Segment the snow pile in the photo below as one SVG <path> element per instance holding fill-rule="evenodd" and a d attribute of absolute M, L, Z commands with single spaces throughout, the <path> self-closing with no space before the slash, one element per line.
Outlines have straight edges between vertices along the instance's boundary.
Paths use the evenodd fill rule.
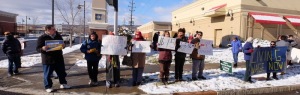
<path fill-rule="evenodd" d="M 220 60 L 230 62 L 234 63 L 232 62 L 234 62 L 232 54 L 231 48 L 226 48 L 228 49 L 213 49 L 213 55 L 206 55 L 205 62 L 206 63 L 220 63 Z M 238 55 L 238 62 L 245 62 L 244 57 L 244 53 L 240 52 Z"/>
<path fill-rule="evenodd" d="M 254 88 L 268 87 L 279 86 L 293 85 L 300 84 L 300 67 L 299 65 L 297 66 L 293 66 L 288 69 L 286 74 L 282 76 L 278 75 L 279 80 L 273 80 L 269 81 L 261 80 L 256 80 L 255 78 L 267 77 L 266 76 L 266 74 L 261 74 L 253 76 L 252 80 L 256 83 L 252 83 L 244 82 L 243 80 L 245 69 L 246 68 L 237 68 L 233 70 L 234 74 L 228 74 L 218 69 L 205 70 L 204 75 L 207 79 L 208 80 L 203 80 L 191 81 L 191 72 L 185 72 L 183 77 L 185 78 L 182 78 L 188 81 L 178 82 L 172 82 L 176 79 L 174 79 L 174 74 L 175 73 L 171 72 L 169 84 L 165 86 L 165 85 L 158 84 L 158 78 L 159 72 L 155 73 L 147 73 L 143 74 L 145 84 L 141 86 L 139 86 L 139 88 L 148 94 L 168 94 L 178 92 L 190 92 L 205 91 L 212 90 L 216 91 L 227 90 L 241 89 Z"/>
<path fill-rule="evenodd" d="M 262 47 L 270 47 L 270 43 L 271 41 L 259 39 L 260 38 L 255 38 L 253 41 L 253 47 L 257 47 L 259 45 Z"/>
<path fill-rule="evenodd" d="M 21 57 L 22 67 L 30 67 L 36 64 L 38 64 L 42 62 L 41 59 L 41 55 L 39 52 L 38 54 L 34 54 L 23 56 Z M 63 49 L 63 54 L 66 54 L 74 51 L 79 49 L 81 45 L 82 44 L 78 44 L 73 46 L 71 47 L 73 48 L 67 47 Z M 6 58 L 5 60 L 1 60 L 0 63 L 0 68 L 7 68 L 8 66 L 8 61 Z"/>

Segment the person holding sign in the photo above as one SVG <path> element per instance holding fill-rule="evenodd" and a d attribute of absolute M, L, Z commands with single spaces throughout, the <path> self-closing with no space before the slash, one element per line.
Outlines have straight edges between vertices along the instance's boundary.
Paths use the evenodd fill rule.
<path fill-rule="evenodd" d="M 276 43 L 276 46 L 280 46 L 278 47 L 283 46 L 284 46 L 288 47 L 287 54 L 289 53 L 291 48 L 290 43 L 286 40 L 288 40 L 287 37 L 288 36 L 282 35 L 281 35 Z M 287 63 L 288 63 L 290 59 L 287 59 L 287 60 L 283 67 L 285 68 L 281 73 L 281 75 L 284 75 L 286 71 Z"/>
<path fill-rule="evenodd" d="M 275 41 L 271 41 L 270 46 L 271 48 L 275 48 L 276 46 L 276 42 Z M 277 76 L 277 72 L 273 72 L 273 79 L 274 79 L 278 80 Z M 271 80 L 270 75 L 270 73 L 267 73 L 267 79 L 265 80 Z"/>
<path fill-rule="evenodd" d="M 159 60 L 158 58 L 160 65 L 159 63 L 160 69 L 160 73 L 159 77 L 161 81 L 164 85 L 168 84 L 169 75 L 169 71 L 172 60 L 172 55 L 171 50 L 159 48 L 157 49 L 159 52 Z M 170 37 L 170 35 L 169 31 L 165 31 L 163 35 L 165 37 Z"/>
<path fill-rule="evenodd" d="M 231 44 L 232 48 L 231 48 L 233 56 L 234 62 L 234 67 L 236 68 L 237 67 L 238 57 L 238 53 L 242 50 L 242 46 L 241 42 L 238 38 L 238 36 L 236 36 L 232 38 L 233 40 L 232 39 Z"/>
<path fill-rule="evenodd" d="M 45 30 L 45 34 L 41 35 L 38 39 L 37 41 L 37 45 L 36 50 L 41 53 L 43 67 L 44 75 L 44 86 L 46 90 L 46 92 L 50 92 L 49 93 L 54 91 L 52 88 L 53 82 L 52 84 L 51 76 L 54 70 L 57 74 L 59 79 L 60 85 L 61 83 L 60 88 L 65 89 L 71 88 L 71 86 L 67 85 L 67 82 L 65 78 L 67 75 L 65 71 L 65 65 L 62 50 L 48 51 L 47 51 L 49 47 L 45 45 L 46 43 L 46 41 L 59 40 L 63 40 L 61 35 L 60 35 L 55 32 L 55 28 L 54 25 L 46 25 Z M 64 43 L 63 46 L 64 48 Z"/>
<path fill-rule="evenodd" d="M 200 43 L 200 39 L 202 39 L 203 32 L 202 34 L 202 32 L 198 32 L 197 30 L 196 36 L 197 37 L 190 42 L 193 44 L 195 44 L 195 47 L 191 55 L 190 56 L 192 59 L 193 64 L 192 65 L 192 80 L 205 79 L 203 80 L 207 79 L 203 76 L 203 71 L 205 66 L 204 59 L 205 59 L 205 55 L 202 55 L 198 54 L 198 49 L 201 48 L 199 44 Z M 198 72 L 198 74 L 196 77 L 196 73 Z"/>
<path fill-rule="evenodd" d="M 251 64 L 250 62 L 251 58 L 251 54 L 254 52 L 252 42 L 253 44 L 253 39 L 254 38 L 250 37 L 246 40 L 246 42 L 243 48 L 244 56 L 244 58 L 246 62 L 246 70 L 244 80 L 245 81 L 252 83 L 254 82 L 251 80 Z"/>
<path fill-rule="evenodd" d="M 119 86 L 120 76 L 120 63 L 119 56 L 117 55 L 107 55 L 106 58 L 106 86 L 107 88 L 111 88 L 114 84 L 115 87 L 119 87 L 120 85 Z M 113 32 L 109 32 L 109 35 L 114 35 L 114 33 Z"/>
<path fill-rule="evenodd" d="M 98 73 L 98 68 L 99 60 L 101 59 L 102 55 L 100 53 L 101 44 L 98 40 L 98 35 L 94 32 L 90 34 L 88 39 L 83 42 L 80 48 L 81 52 L 85 54 L 85 56 L 84 56 L 87 61 L 87 67 L 90 80 L 89 83 L 90 86 L 94 86 L 98 85 L 98 81 L 97 77 Z"/>
<path fill-rule="evenodd" d="M 188 42 L 187 41 L 184 35 L 185 33 L 185 28 L 180 28 L 178 31 L 177 36 L 175 50 L 176 51 L 175 56 L 175 76 L 176 82 L 181 81 L 185 81 L 182 78 L 183 68 L 185 61 L 186 54 L 184 53 L 179 52 L 177 51 L 180 47 L 180 41 L 184 42 Z"/>
<path fill-rule="evenodd" d="M 133 80 L 132 86 L 141 85 L 143 77 L 142 76 L 144 69 L 146 57 L 146 54 L 144 53 L 133 53 L 131 54 L 133 61 L 132 59 L 133 63 L 133 66 L 132 79 L 133 77 L 132 82 Z M 145 39 L 143 37 L 141 32 L 139 31 L 138 30 L 135 34 L 135 36 L 131 41 L 133 44 L 136 41 L 145 41 Z"/>

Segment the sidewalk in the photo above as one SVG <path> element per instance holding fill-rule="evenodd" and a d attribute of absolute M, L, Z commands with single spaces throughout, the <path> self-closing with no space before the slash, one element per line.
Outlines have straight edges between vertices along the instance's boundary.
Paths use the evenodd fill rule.
<path fill-rule="evenodd" d="M 59 83 L 57 79 L 52 79 L 54 84 L 52 88 L 58 90 L 53 93 L 49 93 L 45 92 L 43 85 L 43 74 L 42 65 L 38 64 L 29 68 L 21 68 L 21 74 L 19 75 L 7 78 L 6 76 L 7 72 L 6 69 L 0 69 L 0 92 L 5 91 L 2 93 L 15 95 L 21 94 L 19 95 L 26 94 L 61 94 L 92 94 L 90 95 L 97 94 L 147 94 L 137 88 L 139 87 L 134 87 L 130 86 L 131 72 L 130 68 L 122 68 L 121 73 L 121 87 L 117 88 L 113 88 L 107 89 L 105 86 L 105 69 L 99 69 L 99 73 L 98 78 L 100 82 L 100 85 L 96 87 L 90 87 L 88 84 L 89 80 L 86 67 L 79 67 L 75 65 L 77 59 L 82 59 L 82 53 L 78 50 L 64 55 L 66 66 L 66 71 L 68 75 L 67 78 L 68 84 L 72 86 L 72 89 L 67 89 L 63 90 L 59 89 Z M 218 91 L 220 92 L 213 91 L 199 92 L 175 93 L 176 94 L 211 95 L 232 95 L 255 94 L 269 93 L 289 91 L 300 89 L 300 85 L 294 85 L 296 86 L 275 87 L 248 89 L 236 90 Z M 159 65 L 146 65 L 144 73 L 153 73 L 159 71 Z M 219 64 L 206 64 L 205 69 L 215 69 L 219 68 Z M 187 64 L 184 66 L 184 70 L 189 71 L 191 70 L 191 64 Z M 240 62 L 239 67 L 245 67 L 245 64 L 241 63 Z M 171 71 L 174 71 L 174 65 L 171 66 Z"/>

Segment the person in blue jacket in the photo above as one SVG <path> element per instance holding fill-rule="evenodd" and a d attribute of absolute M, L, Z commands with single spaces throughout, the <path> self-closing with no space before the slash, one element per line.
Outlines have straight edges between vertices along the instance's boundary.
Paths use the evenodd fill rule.
<path fill-rule="evenodd" d="M 254 82 L 251 80 L 251 62 L 250 64 L 251 55 L 253 52 L 254 51 L 252 43 L 253 43 L 253 38 L 251 37 L 249 37 L 246 41 L 245 45 L 243 46 L 244 58 L 245 62 L 246 60 L 246 70 L 244 80 L 245 81 L 252 83 Z"/>
<path fill-rule="evenodd" d="M 81 52 L 85 54 L 85 58 L 87 61 L 87 67 L 90 80 L 89 84 L 90 86 L 94 86 L 98 85 L 97 74 L 98 76 L 98 68 L 99 60 L 101 59 L 102 55 L 100 54 L 101 50 L 100 47 L 101 49 L 101 43 L 102 42 L 98 41 L 98 35 L 94 32 L 88 36 L 90 37 L 82 43 L 81 48 L 80 47 Z"/>
<path fill-rule="evenodd" d="M 233 40 L 231 42 L 231 44 L 232 48 L 231 48 L 233 56 L 234 62 L 234 66 L 236 69 L 238 60 L 238 54 L 242 49 L 241 41 L 238 39 L 238 36 L 233 37 Z"/>

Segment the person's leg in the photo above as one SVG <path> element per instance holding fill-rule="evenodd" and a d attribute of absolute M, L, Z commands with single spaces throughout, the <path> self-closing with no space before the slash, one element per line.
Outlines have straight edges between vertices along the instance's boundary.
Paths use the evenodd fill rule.
<path fill-rule="evenodd" d="M 21 61 L 20 56 L 16 56 L 15 58 L 14 56 L 14 66 L 13 71 L 16 75 L 17 74 L 19 73 L 18 68 L 22 67 L 21 66 L 21 62 L 20 59 Z"/>
<path fill-rule="evenodd" d="M 47 89 L 52 88 L 53 82 L 52 84 L 51 76 L 53 72 L 53 70 L 54 70 L 52 65 L 47 65 L 43 64 L 44 79 L 44 85 L 45 89 Z"/>
<path fill-rule="evenodd" d="M 278 72 L 273 72 L 273 79 L 274 79 L 278 80 L 277 73 Z"/>
<path fill-rule="evenodd" d="M 165 71 L 164 70 L 164 65 L 165 63 L 164 62 L 160 62 L 159 65 L 160 69 L 160 73 L 159 77 L 161 82 L 164 82 Z"/>
<path fill-rule="evenodd" d="M 179 65 L 180 67 L 179 63 L 180 65 L 179 61 L 180 59 L 179 58 L 175 56 L 175 79 L 178 80 L 179 78 Z"/>
<path fill-rule="evenodd" d="M 135 86 L 137 81 L 137 76 L 138 68 L 132 68 L 132 85 Z"/>
<path fill-rule="evenodd" d="M 199 67 L 198 69 L 200 62 L 200 60 L 194 59 L 192 59 L 192 79 L 194 80 L 195 79 L 196 81 L 197 77 L 196 74 L 197 74 Z"/>
<path fill-rule="evenodd" d="M 238 57 L 238 53 L 233 53 L 234 65 L 234 67 L 237 67 Z"/>
<path fill-rule="evenodd" d="M 199 68 L 198 78 L 205 79 L 206 79 L 203 75 L 203 71 L 205 67 L 205 65 L 204 60 L 199 60 L 199 65 L 200 63 Z"/>
<path fill-rule="evenodd" d="M 67 75 L 65 70 L 65 66 L 64 62 L 62 62 L 60 63 L 54 64 L 54 69 L 57 74 L 60 84 L 67 84 L 66 77 Z"/>
<path fill-rule="evenodd" d="M 12 57 L 8 57 L 8 76 L 11 76 L 13 73 L 13 65 L 14 67 L 13 62 L 13 58 Z"/>
<path fill-rule="evenodd" d="M 182 80 L 183 70 L 184 65 L 185 61 L 185 58 L 181 58 L 180 62 L 179 73 L 179 79 Z"/>
<path fill-rule="evenodd" d="M 94 81 L 92 75 L 93 77 L 92 66 L 92 62 L 91 61 L 87 61 L 87 69 L 89 77 L 92 83 Z"/>
<path fill-rule="evenodd" d="M 251 67 L 250 60 L 246 60 L 246 70 L 244 79 L 245 81 L 249 81 L 252 82 L 251 79 Z"/>
<path fill-rule="evenodd" d="M 92 73 L 93 71 L 92 76 L 94 82 L 98 82 L 97 75 L 98 77 L 98 62 L 100 61 L 95 61 L 92 65 Z"/>
<path fill-rule="evenodd" d="M 144 70 L 144 67 L 140 67 L 142 68 L 138 68 L 138 72 L 137 81 L 138 85 L 141 84 L 143 77 L 142 75 Z"/>
<path fill-rule="evenodd" d="M 164 65 L 164 70 L 165 74 L 164 79 L 165 77 L 165 82 L 168 82 L 169 77 L 169 73 L 171 62 L 170 60 L 168 63 L 167 61 Z"/>

